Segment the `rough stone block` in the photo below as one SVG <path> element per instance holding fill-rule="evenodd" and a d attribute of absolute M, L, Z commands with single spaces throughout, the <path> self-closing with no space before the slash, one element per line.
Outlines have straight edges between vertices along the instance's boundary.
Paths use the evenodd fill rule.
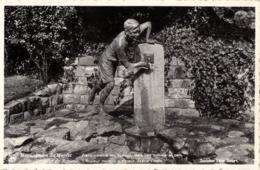
<path fill-rule="evenodd" d="M 97 69 L 97 66 L 78 66 L 75 73 L 75 76 L 79 77 L 80 76 L 88 76 L 86 77 L 90 76 L 95 73 L 95 69 Z"/>
<path fill-rule="evenodd" d="M 21 102 L 17 101 L 12 101 L 8 103 L 4 106 L 4 109 L 8 109 L 10 114 L 15 114 L 21 112 L 22 112 L 23 108 L 23 106 Z"/>
<path fill-rule="evenodd" d="M 75 84 L 74 91 L 72 91 L 76 94 L 87 94 L 88 93 L 90 89 L 87 85 Z"/>
<path fill-rule="evenodd" d="M 64 95 L 60 94 L 58 96 L 58 104 L 63 104 L 63 96 Z"/>
<path fill-rule="evenodd" d="M 49 98 L 50 102 L 50 106 L 56 106 L 58 104 L 59 96 L 60 95 L 54 95 Z"/>
<path fill-rule="evenodd" d="M 24 121 L 24 114 L 22 111 L 21 113 L 17 113 L 17 114 L 10 115 L 10 124 L 18 123 L 22 123 L 20 122 Z"/>
<path fill-rule="evenodd" d="M 75 104 L 74 106 L 74 110 L 79 111 L 86 109 L 86 105 L 84 104 Z"/>
<path fill-rule="evenodd" d="M 52 113 L 54 109 L 53 107 L 50 107 L 46 108 L 46 114 Z"/>
<path fill-rule="evenodd" d="M 29 96 L 30 105 L 31 106 L 27 109 L 32 110 L 36 108 L 41 107 L 41 103 L 40 98 L 39 96 L 31 96 L 30 98 Z"/>
<path fill-rule="evenodd" d="M 187 78 L 187 73 L 185 72 L 187 72 L 185 67 L 184 66 L 180 66 L 176 65 L 178 66 L 170 66 L 170 68 L 168 74 L 168 78 L 173 78 L 175 79 L 182 78 L 180 79 Z"/>
<path fill-rule="evenodd" d="M 4 112 L 4 126 L 7 126 L 9 123 L 10 117 L 10 113 L 8 109 L 5 109 Z"/>
<path fill-rule="evenodd" d="M 180 108 L 195 108 L 195 102 L 190 99 L 165 99 L 165 107 L 169 107 Z"/>
<path fill-rule="evenodd" d="M 55 83 L 53 84 L 48 84 L 47 87 L 49 88 L 52 95 L 55 94 L 56 94 L 58 85 L 59 84 Z"/>
<path fill-rule="evenodd" d="M 59 104 L 54 106 L 54 111 L 59 111 L 57 110 L 65 109 L 66 105 L 64 104 Z"/>
<path fill-rule="evenodd" d="M 34 109 L 32 114 L 33 114 L 34 117 L 37 117 L 41 115 L 42 113 L 43 112 L 39 109 Z"/>
<path fill-rule="evenodd" d="M 88 104 L 88 101 L 89 95 L 81 95 L 80 102 L 82 104 Z"/>
<path fill-rule="evenodd" d="M 170 80 L 171 84 L 169 87 L 170 88 L 188 88 L 188 89 L 192 87 L 193 87 L 193 82 L 194 84 L 193 80 L 189 79 L 172 79 Z"/>
<path fill-rule="evenodd" d="M 49 107 L 50 103 L 49 101 L 49 97 L 42 97 L 40 98 L 42 105 L 42 107 Z"/>
<path fill-rule="evenodd" d="M 28 111 L 24 112 L 24 120 L 26 121 L 31 120 L 32 116 L 32 112 L 31 111 Z"/>
<path fill-rule="evenodd" d="M 74 105 L 72 104 L 67 104 L 65 108 L 70 110 L 74 110 Z"/>
<path fill-rule="evenodd" d="M 81 76 L 80 77 L 76 77 L 78 78 L 78 82 L 76 83 L 80 84 L 87 85 L 88 81 L 86 76 L 82 76 L 84 77 Z"/>
<path fill-rule="evenodd" d="M 26 98 L 22 98 L 24 99 L 19 99 L 18 102 L 20 102 L 22 105 L 22 112 L 27 111 L 28 110 L 28 106 L 29 100 Z"/>
<path fill-rule="evenodd" d="M 62 83 L 58 83 L 57 85 L 56 94 L 62 94 L 63 88 L 62 89 L 63 84 Z"/>
<path fill-rule="evenodd" d="M 46 87 L 45 88 L 35 92 L 34 95 L 42 97 L 47 97 L 51 96 L 51 93 L 50 88 Z"/>
<path fill-rule="evenodd" d="M 165 96 L 168 98 L 176 98 L 174 99 L 178 98 L 176 99 L 180 98 L 185 99 L 190 99 L 191 97 L 189 94 L 189 89 L 183 88 L 169 88 L 168 90 L 168 94 Z"/>
<path fill-rule="evenodd" d="M 79 57 L 78 60 L 78 65 L 81 66 L 95 66 L 96 61 L 95 57 L 91 56 L 85 56 L 83 57 Z"/>
<path fill-rule="evenodd" d="M 167 116 L 166 120 L 168 121 L 171 121 L 173 119 L 181 116 L 186 117 L 199 117 L 199 112 L 195 109 L 186 109 L 172 108 L 168 108 L 170 107 L 164 109 L 166 109 L 166 118 Z"/>
<path fill-rule="evenodd" d="M 63 97 L 63 103 L 68 104 L 76 103 L 80 103 L 80 95 L 76 94 L 64 94 Z"/>
<path fill-rule="evenodd" d="M 63 94 L 72 94 L 74 89 L 74 87 L 75 85 L 71 83 L 67 84 L 64 84 L 63 87 Z"/>

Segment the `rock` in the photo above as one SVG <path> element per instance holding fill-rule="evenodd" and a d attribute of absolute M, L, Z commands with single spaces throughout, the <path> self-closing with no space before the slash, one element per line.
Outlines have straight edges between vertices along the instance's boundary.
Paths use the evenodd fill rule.
<path fill-rule="evenodd" d="M 126 142 L 127 140 L 127 145 L 131 151 L 133 151 L 140 152 L 141 150 L 141 141 L 136 139 L 135 137 L 127 135 Z"/>
<path fill-rule="evenodd" d="M 55 112 L 54 113 L 56 117 L 63 117 L 67 116 L 71 114 L 75 114 L 75 111 L 74 111 L 67 109 L 61 109 L 63 110 L 59 110 Z"/>
<path fill-rule="evenodd" d="M 244 127 L 245 125 L 245 128 L 251 129 L 254 129 L 254 123 L 245 123 Z"/>
<path fill-rule="evenodd" d="M 254 153 L 254 145 L 250 144 L 243 144 L 239 145 L 234 145 L 222 147 L 216 150 L 217 157 L 216 158 L 216 159 L 221 160 L 232 161 L 236 161 L 234 160 L 244 163 L 253 163 L 254 157 L 253 151 Z"/>
<path fill-rule="evenodd" d="M 60 129 L 59 127 L 57 128 L 51 129 L 40 132 L 37 134 L 36 135 L 37 137 L 41 137 L 41 136 L 45 137 L 49 137 L 59 139 L 70 139 L 70 132 L 68 128 L 61 127 Z"/>
<path fill-rule="evenodd" d="M 171 106 L 169 107 L 164 108 L 166 109 L 166 115 L 167 119 L 166 121 L 170 123 L 171 123 L 171 120 L 174 119 L 181 117 L 190 117 L 188 118 L 198 117 L 200 116 L 199 112 L 195 109 L 186 108 L 184 109 L 178 108 L 174 108 Z"/>
<path fill-rule="evenodd" d="M 5 143 L 5 147 L 10 148 L 17 148 L 29 143 L 33 141 L 34 139 L 33 140 L 32 136 L 22 136 L 24 137 L 10 138 L 5 138 L 4 143 Z"/>
<path fill-rule="evenodd" d="M 88 104 L 88 101 L 89 95 L 81 95 L 80 102 L 82 104 Z"/>
<path fill-rule="evenodd" d="M 225 144 L 230 144 L 228 145 L 233 144 L 239 144 L 248 143 L 249 141 L 249 139 L 245 137 L 227 137 L 229 138 L 224 138 L 224 140 Z"/>
<path fill-rule="evenodd" d="M 211 143 L 215 146 L 214 147 L 222 146 L 220 145 L 224 145 L 227 143 L 225 141 L 220 138 L 219 138 L 212 136 L 208 136 L 207 138 L 206 136 L 206 141 Z"/>
<path fill-rule="evenodd" d="M 46 109 L 46 114 L 49 114 L 53 112 L 54 108 L 53 107 L 49 107 L 47 108 Z"/>
<path fill-rule="evenodd" d="M 111 135 L 113 136 L 109 137 L 109 142 L 113 143 L 114 144 L 121 145 L 125 145 L 126 143 L 126 136 L 127 135 L 123 134 L 119 136 Z"/>
<path fill-rule="evenodd" d="M 14 100 L 4 105 L 4 109 L 7 110 L 9 110 L 10 115 L 15 114 L 16 114 L 23 111 L 23 106 L 21 102 L 19 101 Z"/>
<path fill-rule="evenodd" d="M 33 116 L 38 117 L 36 116 L 40 116 L 42 112 L 41 111 L 41 110 L 37 108 L 38 109 L 34 109 L 33 112 Z"/>
<path fill-rule="evenodd" d="M 173 142 L 172 146 L 173 150 L 177 151 L 181 150 L 184 146 L 185 144 L 186 138 L 184 138 L 176 137 L 173 141 Z"/>
<path fill-rule="evenodd" d="M 221 131 L 222 131 L 226 128 L 225 127 L 218 125 L 210 125 L 210 128 L 214 130 Z"/>
<path fill-rule="evenodd" d="M 27 98 L 24 98 L 16 100 L 22 104 L 22 112 L 24 112 L 28 110 L 29 100 Z"/>
<path fill-rule="evenodd" d="M 30 96 L 29 98 L 28 96 L 29 104 L 28 109 L 31 110 L 35 109 L 40 107 L 41 105 L 40 97 L 38 96 Z"/>
<path fill-rule="evenodd" d="M 165 99 L 165 107 L 180 108 L 184 109 L 189 108 L 195 108 L 195 104 L 193 100 L 189 99 Z"/>
<path fill-rule="evenodd" d="M 58 85 L 57 83 L 53 84 L 48 84 L 47 87 L 48 87 L 50 92 L 52 95 L 55 94 L 56 94 Z"/>
<path fill-rule="evenodd" d="M 93 122 L 85 121 L 80 121 L 78 122 L 71 122 L 61 125 L 61 127 L 65 127 L 69 129 L 70 130 L 70 134 L 72 139 L 81 139 L 83 140 L 88 139 L 95 134 L 96 134 L 96 129 L 95 124 L 91 123 Z"/>
<path fill-rule="evenodd" d="M 10 115 L 10 124 L 21 123 L 23 120 L 24 122 L 24 113 L 22 112 L 20 113 L 18 113 Z"/>
<path fill-rule="evenodd" d="M 59 104 L 59 95 L 54 95 L 50 97 L 49 100 L 50 106 L 55 106 Z"/>
<path fill-rule="evenodd" d="M 117 122 L 109 120 L 103 119 L 102 119 L 100 123 L 98 125 L 97 130 L 97 134 L 99 135 L 103 135 L 107 133 L 122 133 L 122 126 Z"/>
<path fill-rule="evenodd" d="M 67 144 L 71 142 L 72 141 L 65 140 L 61 138 L 57 138 L 46 136 L 41 136 L 35 140 L 35 144 L 36 143 L 41 147 L 41 151 L 43 148 L 45 153 L 45 150 L 49 147 L 61 145 Z M 36 148 L 35 148 L 36 150 L 38 149 Z"/>
<path fill-rule="evenodd" d="M 76 94 L 87 94 L 89 92 L 90 88 L 86 85 L 76 84 L 74 88 L 74 91 L 72 91 Z"/>
<path fill-rule="evenodd" d="M 29 133 L 29 127 L 24 125 L 12 125 L 10 126 L 5 128 L 4 131 L 4 137 L 18 137 L 23 136 Z"/>
<path fill-rule="evenodd" d="M 244 133 L 240 131 L 231 131 L 228 133 L 228 137 L 232 137 L 230 138 L 235 137 L 240 137 L 244 135 Z"/>
<path fill-rule="evenodd" d="M 20 160 L 16 163 L 23 164 L 28 164 L 26 163 L 31 164 L 60 164 L 62 160 L 61 160 L 57 158 L 49 158 L 35 159 L 31 158 L 27 159 L 29 158 L 24 158 Z"/>
<path fill-rule="evenodd" d="M 32 116 L 32 112 L 31 111 L 28 111 L 24 112 L 24 120 L 27 120 L 25 121 L 30 120 L 31 120 Z"/>
<path fill-rule="evenodd" d="M 10 114 L 9 110 L 5 109 L 4 112 L 4 126 L 7 126 L 9 124 L 10 118 Z"/>
<path fill-rule="evenodd" d="M 31 126 L 30 129 L 30 133 L 32 134 L 36 134 L 40 132 L 44 131 L 44 127 Z"/>
<path fill-rule="evenodd" d="M 113 155 L 115 157 L 122 157 L 122 155 L 127 155 L 130 151 L 130 150 L 127 146 L 123 146 L 111 143 L 111 144 L 106 147 L 104 153 L 108 154 L 109 155 Z"/>
<path fill-rule="evenodd" d="M 194 152 L 190 154 L 197 158 L 205 157 L 215 154 L 215 150 L 216 151 L 214 146 L 210 143 L 208 142 L 204 142 L 206 143 L 201 143 L 197 145 Z"/>
<path fill-rule="evenodd" d="M 43 89 L 35 92 L 34 91 L 34 95 L 41 97 L 47 97 L 51 96 L 51 92 L 49 88 L 47 87 Z"/>
<path fill-rule="evenodd" d="M 57 154 L 58 153 L 63 153 L 70 154 L 70 159 L 72 159 L 82 155 L 82 154 L 86 153 L 90 154 L 91 152 L 95 152 L 103 149 L 103 147 L 102 145 L 98 145 L 94 144 L 81 140 L 75 140 L 77 141 L 73 141 L 66 144 L 58 145 L 55 149 Z"/>
<path fill-rule="evenodd" d="M 72 121 L 73 123 L 73 119 L 67 118 L 68 119 L 60 117 L 59 118 L 53 117 L 54 118 L 47 119 L 46 124 L 44 128 L 47 129 L 51 128 L 49 127 L 57 126 L 57 127 L 63 124 L 65 124 L 69 122 L 70 121 Z"/>
<path fill-rule="evenodd" d="M 67 104 L 76 103 L 80 103 L 80 95 L 76 94 L 64 94 L 63 97 L 63 103 Z"/>
<path fill-rule="evenodd" d="M 168 88 L 168 93 L 165 95 L 169 98 L 176 99 L 181 98 L 186 99 L 184 98 L 189 99 L 192 97 L 189 95 L 189 89 L 185 88 Z"/>
<path fill-rule="evenodd" d="M 179 137 L 187 135 L 188 133 L 185 128 L 175 127 L 177 128 L 174 128 L 163 130 L 162 131 L 158 133 L 158 136 L 162 138 L 167 140 L 169 142 L 173 142 L 178 135 Z"/>

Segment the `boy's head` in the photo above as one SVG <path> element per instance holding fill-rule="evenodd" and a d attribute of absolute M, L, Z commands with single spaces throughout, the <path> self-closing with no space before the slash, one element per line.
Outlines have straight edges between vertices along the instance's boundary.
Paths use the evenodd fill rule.
<path fill-rule="evenodd" d="M 126 34 L 127 38 L 128 38 L 134 41 L 138 41 L 137 40 L 141 33 L 140 29 L 140 25 L 138 21 L 134 19 L 127 19 L 124 23 L 124 30 Z"/>

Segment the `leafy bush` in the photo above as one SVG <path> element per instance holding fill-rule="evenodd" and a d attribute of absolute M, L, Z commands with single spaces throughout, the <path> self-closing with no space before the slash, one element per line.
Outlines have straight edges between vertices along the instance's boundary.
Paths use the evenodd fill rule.
<path fill-rule="evenodd" d="M 161 42 L 162 42 L 165 48 L 165 64 L 166 86 L 170 85 L 167 76 L 170 65 L 171 58 L 175 57 L 180 59 L 184 62 L 187 69 L 194 77 L 195 81 L 195 85 L 191 92 L 192 96 L 195 101 L 196 108 L 200 111 L 202 116 L 229 118 L 237 118 L 241 116 L 243 112 L 253 104 L 254 88 L 254 46 L 252 43 L 245 41 L 225 39 L 214 39 L 210 36 L 206 36 L 198 35 L 198 31 L 191 27 L 185 27 L 181 25 L 175 24 L 172 26 L 167 27 L 156 35 L 156 39 Z"/>

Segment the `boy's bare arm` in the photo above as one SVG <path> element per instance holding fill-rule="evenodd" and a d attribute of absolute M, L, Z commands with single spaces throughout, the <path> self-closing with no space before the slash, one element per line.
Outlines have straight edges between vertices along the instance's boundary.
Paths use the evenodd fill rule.
<path fill-rule="evenodd" d="M 149 22 L 146 22 L 140 25 L 140 29 L 141 33 L 145 30 L 146 30 L 146 42 L 150 43 L 148 42 L 153 41 L 149 39 L 152 27 L 152 26 L 151 22 L 147 21 Z"/>

